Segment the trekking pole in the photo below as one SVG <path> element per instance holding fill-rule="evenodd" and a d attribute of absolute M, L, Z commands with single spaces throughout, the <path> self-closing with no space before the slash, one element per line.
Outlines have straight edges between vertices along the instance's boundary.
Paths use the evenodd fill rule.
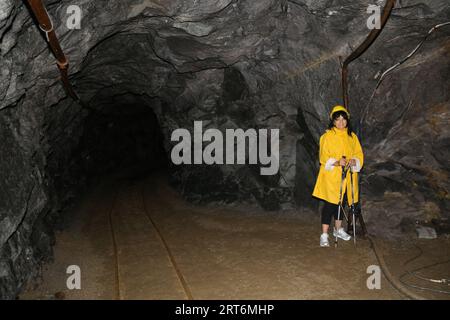
<path fill-rule="evenodd" d="M 354 244 L 356 247 L 356 226 L 355 211 L 354 196 L 353 179 L 353 173 L 350 169 L 351 188 L 352 198 L 352 207 L 353 229 L 353 234 Z"/>
<path fill-rule="evenodd" d="M 342 186 L 345 179 L 346 173 L 346 171 L 345 166 L 342 166 L 342 173 L 340 187 L 338 203 L 338 221 L 340 218 L 341 202 L 342 192 Z M 337 248 L 338 244 L 338 240 L 337 231 L 336 229 L 335 244 L 335 248 Z M 345 156 L 342 157 L 345 159 Z"/>

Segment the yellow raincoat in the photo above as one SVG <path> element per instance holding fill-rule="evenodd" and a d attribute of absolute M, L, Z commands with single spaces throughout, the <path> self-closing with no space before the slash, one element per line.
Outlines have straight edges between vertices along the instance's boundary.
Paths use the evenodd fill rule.
<path fill-rule="evenodd" d="M 350 168 L 353 172 L 353 190 L 355 197 L 355 203 L 358 202 L 358 195 L 357 174 L 363 165 L 364 158 L 361 145 L 356 135 L 353 132 L 351 138 L 347 132 L 347 128 L 341 130 L 334 127 L 323 134 L 320 139 L 320 148 L 319 152 L 320 164 L 320 169 L 314 189 L 313 196 L 337 205 L 339 202 L 339 193 L 342 174 L 342 168 L 339 166 L 333 166 L 331 164 L 345 156 L 347 160 L 356 159 L 357 165 Z M 345 183 L 343 183 L 341 200 L 347 189 L 347 199 L 350 206 L 352 199 L 350 172 L 347 172 Z"/>

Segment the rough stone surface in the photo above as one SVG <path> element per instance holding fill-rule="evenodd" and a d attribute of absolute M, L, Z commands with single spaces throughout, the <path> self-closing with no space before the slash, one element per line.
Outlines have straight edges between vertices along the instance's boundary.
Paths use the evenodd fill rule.
<path fill-rule="evenodd" d="M 110 147 L 100 133 L 110 127 L 111 137 L 120 135 L 120 128 L 131 134 L 134 127 L 125 123 L 149 119 L 151 129 L 139 129 L 143 135 L 162 135 L 166 157 L 171 152 L 170 133 L 177 128 L 192 128 L 194 120 L 203 120 L 207 128 L 280 128 L 280 175 L 261 177 L 257 166 L 193 166 L 169 168 L 173 182 L 192 201 L 256 202 L 270 211 L 293 206 L 311 206 L 318 202 L 310 197 L 318 168 L 317 142 L 327 123 L 328 109 L 340 101 L 340 62 L 368 35 L 366 7 L 374 1 L 283 0 L 239 1 L 235 0 L 101 1 L 75 0 L 45 1 L 64 50 L 70 61 L 70 74 L 76 90 L 84 103 L 96 112 L 83 108 L 66 96 L 52 55 L 23 2 L 4 0 L 0 4 L 0 180 L 0 298 L 14 298 L 26 281 L 37 274 L 41 261 L 51 256 L 54 226 L 63 210 L 87 181 L 86 168 L 95 171 L 105 167 L 94 146 Z M 366 165 L 362 176 L 363 210 L 371 233 L 398 236 L 403 222 L 420 218 L 449 215 L 449 139 L 450 25 L 433 32 L 415 55 L 386 77 L 374 94 L 379 75 L 407 55 L 434 25 L 450 21 L 450 6 L 447 0 L 404 0 L 398 2 L 385 29 L 372 47 L 350 66 L 350 105 L 353 123 L 361 134 L 366 156 Z M 135 154 L 130 159 L 148 160 L 147 147 L 159 149 L 157 142 L 132 142 L 121 136 L 118 142 L 139 144 L 137 148 L 121 151 Z M 68 6 L 75 4 L 82 9 L 81 30 L 69 30 L 66 25 Z M 112 160 L 106 167 L 121 166 Z M 156 164 L 165 156 L 158 153 Z M 151 108 L 152 112 L 141 111 L 142 107 Z"/>

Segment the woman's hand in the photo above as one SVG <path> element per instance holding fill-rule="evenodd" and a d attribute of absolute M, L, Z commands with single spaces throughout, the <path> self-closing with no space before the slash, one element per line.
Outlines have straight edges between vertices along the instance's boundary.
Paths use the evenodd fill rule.
<path fill-rule="evenodd" d="M 346 166 L 347 163 L 345 158 L 341 158 L 340 160 L 335 162 L 334 165 L 335 166 Z"/>
<path fill-rule="evenodd" d="M 350 159 L 349 162 L 349 166 L 353 166 L 352 167 L 356 166 L 356 160 L 354 159 Z"/>

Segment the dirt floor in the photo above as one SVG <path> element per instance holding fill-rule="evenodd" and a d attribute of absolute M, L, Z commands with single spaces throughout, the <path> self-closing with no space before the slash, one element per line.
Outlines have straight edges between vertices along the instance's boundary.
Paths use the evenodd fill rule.
<path fill-rule="evenodd" d="M 267 212 L 249 207 L 229 208 L 214 206 L 194 206 L 184 201 L 167 183 L 164 177 L 158 176 L 142 181 L 126 178 L 103 182 L 91 191 L 70 214 L 65 228 L 57 236 L 53 262 L 44 266 L 41 279 L 31 285 L 20 295 L 20 299 L 313 299 L 406 299 L 382 276 L 380 289 L 368 290 L 366 283 L 368 278 L 367 267 L 379 264 L 367 240 L 359 239 L 355 248 L 353 241 L 340 241 L 338 248 L 319 248 L 320 222 L 318 214 L 311 212 Z M 450 278 L 450 238 L 440 238 L 433 240 L 384 241 L 380 243 L 386 262 L 394 276 L 398 278 L 406 271 L 440 262 L 448 261 L 422 270 L 418 274 L 425 277 Z M 78 265 L 81 271 L 81 289 L 69 290 L 65 284 L 69 276 L 66 272 L 69 265 Z M 414 285 L 450 290 L 450 286 L 444 286 L 406 275 L 402 280 Z M 428 299 L 450 299 L 450 295 L 410 289 Z"/>

